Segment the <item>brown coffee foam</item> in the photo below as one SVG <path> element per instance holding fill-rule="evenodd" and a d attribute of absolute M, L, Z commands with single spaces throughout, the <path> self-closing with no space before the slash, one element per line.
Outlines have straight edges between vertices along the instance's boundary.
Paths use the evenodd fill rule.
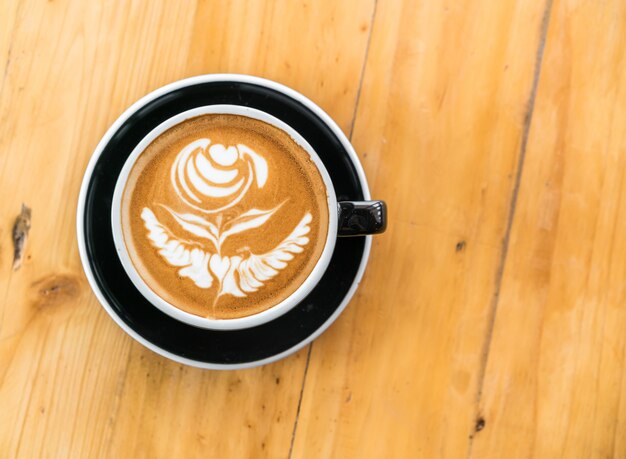
<path fill-rule="evenodd" d="M 328 210 L 325 184 L 317 168 L 307 153 L 284 131 L 261 121 L 237 115 L 203 115 L 186 121 L 168 130 L 155 139 L 142 153 L 131 170 L 122 198 L 122 223 L 124 238 L 133 264 L 144 281 L 158 295 L 171 304 L 187 312 L 201 316 L 219 319 L 243 317 L 266 310 L 286 299 L 300 286 L 313 270 L 324 248 L 328 229 Z M 222 213 L 224 218 L 242 214 L 252 208 L 270 209 L 287 200 L 262 227 L 251 229 L 228 238 L 222 247 L 222 256 L 247 255 L 246 246 L 253 254 L 261 254 L 272 250 L 290 234 L 308 211 L 313 216 L 308 235 L 309 241 L 302 253 L 297 253 L 284 269 L 256 292 L 248 293 L 244 299 L 224 294 L 216 299 L 217 285 L 215 278 L 211 289 L 198 288 L 192 280 L 177 275 L 179 268 L 169 265 L 150 242 L 140 211 L 146 207 L 153 211 L 158 220 L 173 232 L 174 236 L 202 245 L 205 252 L 215 253 L 212 245 L 182 229 L 162 204 L 181 214 L 194 213 L 215 222 L 217 214 L 209 215 L 197 212 L 178 198 L 170 181 L 170 169 L 179 151 L 197 138 L 209 138 L 212 144 L 234 145 L 244 144 L 267 159 L 269 173 L 267 182 L 261 189 L 254 184 L 239 203 Z"/>

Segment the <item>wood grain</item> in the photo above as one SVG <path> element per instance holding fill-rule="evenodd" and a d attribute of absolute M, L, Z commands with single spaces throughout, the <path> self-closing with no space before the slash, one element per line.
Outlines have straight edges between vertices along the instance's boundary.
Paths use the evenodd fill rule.
<path fill-rule="evenodd" d="M 0 6 L 0 413 L 0 457 L 291 457 L 296 458 L 625 457 L 625 350 L 626 251 L 625 234 L 626 100 L 626 8 L 622 1 L 542 0 L 374 1 L 136 1 L 4 0 Z M 371 262 L 356 297 L 338 322 L 307 350 L 272 365 L 244 371 L 214 372 L 184 367 L 153 354 L 126 336 L 99 306 L 86 281 L 78 259 L 74 221 L 79 184 L 91 152 L 106 129 L 128 105 L 151 90 L 176 79 L 209 72 L 240 72 L 264 76 L 294 87 L 321 105 L 351 137 L 367 172 L 374 197 L 389 201 L 389 232 L 375 238 Z M 23 266 L 13 271 L 11 228 L 23 202 L 32 208 L 32 223 Z"/>
<path fill-rule="evenodd" d="M 0 222 L 0 427 L 0 457 L 237 457 L 284 457 L 289 449 L 304 370 L 305 352 L 279 363 L 252 370 L 222 373 L 183 368 L 146 350 L 126 336 L 99 307 L 84 278 L 77 254 L 74 224 L 79 184 L 90 154 L 107 127 L 124 108 L 150 90 L 177 79 L 206 72 L 251 72 L 284 81 L 317 101 L 345 128 L 350 124 L 363 64 L 373 4 L 341 2 L 313 5 L 303 2 L 260 3 L 238 2 L 82 2 L 25 0 L 1 5 L 0 56 L 4 73 L 0 103 Z M 10 227 L 23 201 L 34 210 L 25 263 L 19 271 L 12 271 Z M 324 35 L 306 35 L 300 31 L 323 29 Z M 290 39 L 298 31 L 299 40 Z"/>
<path fill-rule="evenodd" d="M 371 262 L 359 292 L 341 320 L 314 344 L 298 423 L 293 457 L 466 457 L 474 423 L 481 357 L 488 326 L 502 247 L 531 91 L 545 5 L 538 2 L 505 1 L 427 2 L 409 0 L 395 4 L 382 2 L 378 5 L 352 142 L 362 155 L 374 196 L 388 200 L 391 221 L 387 233 L 375 239 Z"/>
<path fill-rule="evenodd" d="M 265 1 L 234 1 L 206 1 L 198 3 L 189 55 L 188 67 L 191 74 L 218 72 L 232 72 L 252 74 L 275 80 L 296 89 L 312 99 L 333 117 L 343 130 L 347 131 L 352 121 L 374 6 L 374 0 L 354 1 Z"/>
<path fill-rule="evenodd" d="M 554 3 L 523 173 L 486 372 L 481 407 L 487 426 L 474 440 L 473 457 L 498 457 L 496 452 L 508 448 L 508 457 L 626 457 L 625 425 L 626 351 L 626 186 L 626 76 L 623 71 L 626 63 L 626 3 L 619 1 L 590 3 L 574 0 L 561 0 Z"/>
<path fill-rule="evenodd" d="M 0 31 L 0 63 L 2 64 L 0 67 L 1 74 L 0 75 L 0 97 L 7 71 L 8 66 L 11 58 L 11 47 L 13 36 L 18 18 L 19 9 L 18 11 L 19 0 L 8 0 L 3 4 L 2 11 L 2 23 L 3 27 Z"/>

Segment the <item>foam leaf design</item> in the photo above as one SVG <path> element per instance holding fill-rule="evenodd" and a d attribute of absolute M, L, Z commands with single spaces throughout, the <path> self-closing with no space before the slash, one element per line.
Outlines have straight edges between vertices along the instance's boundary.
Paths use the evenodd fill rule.
<path fill-rule="evenodd" d="M 207 228 L 208 228 L 211 233 L 217 237 L 218 231 L 216 225 L 211 222 L 200 216 L 188 213 L 182 214 L 177 213 L 170 208 L 166 206 L 161 204 L 161 207 L 165 208 L 174 217 L 184 221 L 184 222 L 194 224 L 198 224 Z"/>
<path fill-rule="evenodd" d="M 209 263 L 211 255 L 183 240 L 179 240 L 174 237 L 166 227 L 159 222 L 153 212 L 149 208 L 144 208 L 141 214 L 145 226 L 148 231 L 148 237 L 155 248 L 159 249 L 159 254 L 172 266 L 179 268 L 178 273 L 181 277 L 186 277 L 190 279 L 200 288 L 210 288 L 213 283 L 213 279 L 209 271 Z"/>
<path fill-rule="evenodd" d="M 303 246 L 309 243 L 309 238 L 305 236 L 310 232 L 310 228 L 309 224 L 312 220 L 311 214 L 307 213 L 302 219 L 290 235 L 285 238 L 279 245 L 272 250 L 266 253 L 258 255 L 252 253 L 238 264 L 237 269 L 239 276 L 239 283 L 240 289 L 244 292 L 252 292 L 256 291 L 288 265 L 288 262 L 294 258 L 294 254 L 303 252 Z"/>
<path fill-rule="evenodd" d="M 259 227 L 266 223 L 271 216 L 283 205 L 281 204 L 271 210 L 251 209 L 230 221 L 227 225 L 227 229 L 222 232 L 219 237 L 218 242 L 220 245 L 225 241 L 228 236 Z"/>
<path fill-rule="evenodd" d="M 210 240 L 214 244 L 217 249 L 218 245 L 218 228 L 212 223 L 199 216 L 191 214 L 178 214 L 171 209 L 165 206 L 163 206 L 185 230 L 199 237 Z"/>
<path fill-rule="evenodd" d="M 307 235 L 310 231 L 311 213 L 306 213 L 294 230 L 273 249 L 263 254 L 249 253 L 245 256 L 223 256 L 218 253 L 211 253 L 198 248 L 198 244 L 177 238 L 166 226 L 159 221 L 150 209 L 144 208 L 141 214 L 151 243 L 167 263 L 177 269 L 178 275 L 192 280 L 198 288 L 209 289 L 217 282 L 217 297 L 228 294 L 237 297 L 242 297 L 261 288 L 287 266 L 296 255 L 303 252 L 304 248 L 310 241 Z M 267 211 L 256 209 L 247 212 L 231 222 L 231 230 L 238 225 L 246 225 L 244 229 L 261 226 L 278 208 Z M 177 222 L 189 232 L 209 239 L 214 237 L 203 226 L 204 222 L 187 218 L 170 210 Z"/>

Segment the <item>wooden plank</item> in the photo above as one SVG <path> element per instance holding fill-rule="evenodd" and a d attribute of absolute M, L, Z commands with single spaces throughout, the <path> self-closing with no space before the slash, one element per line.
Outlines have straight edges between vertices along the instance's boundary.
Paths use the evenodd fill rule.
<path fill-rule="evenodd" d="M 279 363 L 252 370 L 224 373 L 182 368 L 144 349 L 125 335 L 99 307 L 86 282 L 78 260 L 74 223 L 79 184 L 90 154 L 104 131 L 126 106 L 150 90 L 178 78 L 213 71 L 253 72 L 286 82 L 319 102 L 344 128 L 350 125 L 365 54 L 373 3 L 329 2 L 315 5 L 304 2 L 188 2 L 138 1 L 122 5 L 111 2 L 22 1 L 19 7 L 19 24 L 11 38 L 12 59 L 8 65 L 0 101 L 0 292 L 0 448 L 3 456 L 102 457 L 202 457 L 218 453 L 223 457 L 281 457 L 288 453 L 303 376 L 306 351 Z M 23 201 L 32 208 L 32 226 L 22 269 L 12 272 L 11 227 Z M 305 31 L 320 30 L 314 37 Z"/>
<path fill-rule="evenodd" d="M 312 99 L 332 116 L 344 131 L 348 130 L 353 118 L 355 105 L 374 5 L 374 0 L 368 0 L 356 2 L 350 0 L 298 1 L 253 1 L 239 0 L 234 2 L 204 1 L 199 3 L 195 21 L 188 67 L 192 74 L 218 72 L 234 72 L 251 74 L 268 78 L 293 87 Z"/>
<path fill-rule="evenodd" d="M 519 195 L 480 406 L 486 425 L 474 440 L 473 457 L 499 457 L 496 452 L 508 451 L 507 457 L 625 457 L 626 392 L 626 334 L 626 179 L 626 77 L 624 70 L 626 63 L 626 4 L 619 0 L 596 2 L 561 0 L 554 3 Z"/>
<path fill-rule="evenodd" d="M 8 0 L 3 3 L 3 13 L 0 17 L 0 73 L 0 96 L 6 75 L 6 71 L 10 62 L 11 56 L 11 43 L 18 24 L 19 8 L 19 0 Z"/>
<path fill-rule="evenodd" d="M 21 1 L 19 19 L 10 47 L 12 57 L 8 66 L 0 106 L 0 190 L 3 197 L 0 207 L 2 257 L 0 261 L 0 412 L 0 450 L 4 457 L 90 456 L 109 446 L 125 375 L 132 343 L 98 306 L 82 274 L 75 239 L 75 213 L 79 184 L 90 154 L 109 123 L 116 118 L 124 107 L 149 89 L 175 78 L 177 65 L 185 64 L 186 54 L 164 53 L 171 61 L 153 59 L 166 43 L 184 37 L 194 12 L 171 3 L 169 7 L 152 2 L 123 9 L 114 4 Z M 12 271 L 11 227 L 23 201 L 32 208 L 32 225 L 24 263 L 19 271 Z M 151 26 L 160 21 L 169 26 L 164 33 Z"/>
<path fill-rule="evenodd" d="M 410 0 L 378 4 L 352 142 L 363 158 L 374 196 L 388 200 L 390 211 L 389 232 L 375 239 L 371 262 L 357 296 L 338 323 L 313 344 L 292 457 L 466 457 L 475 414 L 481 356 L 488 327 L 512 191 L 540 38 L 544 2 L 504 1 L 433 2 Z"/>

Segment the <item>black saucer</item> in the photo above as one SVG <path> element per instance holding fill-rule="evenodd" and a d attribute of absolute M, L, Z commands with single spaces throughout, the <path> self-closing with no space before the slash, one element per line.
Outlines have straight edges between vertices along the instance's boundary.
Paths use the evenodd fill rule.
<path fill-rule="evenodd" d="M 317 287 L 296 307 L 284 315 L 268 323 L 249 329 L 230 331 L 206 330 L 182 323 L 163 313 L 144 298 L 126 275 L 114 248 L 110 216 L 113 191 L 119 173 L 125 161 L 138 142 L 161 122 L 180 112 L 201 106 L 217 104 L 231 104 L 253 107 L 269 113 L 282 120 L 298 131 L 312 146 L 325 164 L 333 182 L 338 200 L 361 200 L 366 198 L 357 170 L 348 152 L 335 133 L 305 104 L 270 87 L 239 81 L 196 81 L 179 87 L 147 101 L 115 130 L 95 161 L 90 179 L 84 186 L 83 219 L 78 221 L 79 235 L 84 234 L 83 261 L 95 292 L 107 311 L 127 332 L 154 351 L 180 362 L 208 368 L 223 368 L 252 366 L 281 358 L 301 348 L 329 326 L 350 298 L 362 273 L 362 262 L 368 251 L 368 243 L 365 237 L 338 239 L 330 264 Z"/>

